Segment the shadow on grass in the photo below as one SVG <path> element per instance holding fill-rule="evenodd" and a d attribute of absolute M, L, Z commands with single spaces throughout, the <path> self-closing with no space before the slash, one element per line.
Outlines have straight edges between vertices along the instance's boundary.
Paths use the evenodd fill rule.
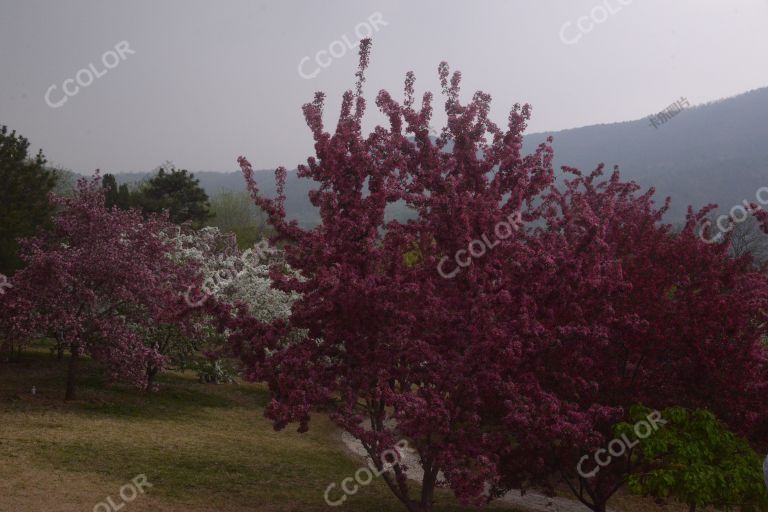
<path fill-rule="evenodd" d="M 243 386 L 235 389 L 235 392 L 238 397 L 247 401 L 249 406 L 256 407 L 263 409 L 268 405 L 271 399 L 270 392 L 266 386 Z"/>
<path fill-rule="evenodd" d="M 13 362 L 0 364 L 0 402 L 3 406 L 18 410 L 65 409 L 72 413 L 93 416 L 106 416 L 135 420 L 156 419 L 183 421 L 202 416 L 208 408 L 233 408 L 238 406 L 237 402 L 227 397 L 229 390 L 214 388 L 237 387 L 233 385 L 221 385 L 199 384 L 190 373 L 182 376 L 171 373 L 161 375 L 158 379 L 159 390 L 155 392 L 144 392 L 134 387 L 118 383 L 111 383 L 106 371 L 95 362 L 87 358 L 82 360 L 77 382 L 77 400 L 70 402 L 63 401 L 66 379 L 68 358 L 58 361 L 39 345 L 33 349 L 17 356 Z M 34 386 L 36 393 L 33 397 L 31 390 Z"/>
<path fill-rule="evenodd" d="M 119 388 L 115 386 L 110 388 L 110 396 L 108 401 L 88 401 L 81 404 L 81 412 L 91 415 L 102 415 L 124 419 L 133 419 L 137 420 L 156 419 L 179 421 L 184 421 L 206 415 L 202 409 L 213 408 L 219 408 L 226 409 L 236 407 L 236 402 L 204 391 L 168 386 L 163 386 L 158 392 L 146 393 L 133 389 Z"/>

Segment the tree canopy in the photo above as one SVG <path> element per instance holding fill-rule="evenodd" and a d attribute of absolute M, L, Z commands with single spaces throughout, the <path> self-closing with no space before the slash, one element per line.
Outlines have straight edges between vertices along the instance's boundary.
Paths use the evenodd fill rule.
<path fill-rule="evenodd" d="M 10 274 L 20 267 L 21 262 L 17 255 L 18 249 L 17 239 L 33 235 L 37 228 L 48 221 L 53 210 L 48 198 L 49 192 L 53 190 L 56 184 L 56 174 L 46 166 L 46 160 L 41 150 L 34 156 L 29 154 L 29 140 L 13 131 L 9 131 L 6 126 L 0 126 L 0 274 Z"/>
<path fill-rule="evenodd" d="M 634 493 L 646 495 L 659 499 L 673 499 L 688 505 L 690 511 L 701 510 L 711 506 L 723 510 L 739 509 L 745 512 L 768 510 L 768 490 L 760 474 L 760 458 L 745 440 L 733 434 L 708 410 L 690 411 L 680 407 L 672 407 L 661 413 L 667 422 L 664 428 L 643 442 L 640 451 L 645 459 L 645 470 L 629 478 L 629 489 Z"/>
<path fill-rule="evenodd" d="M 173 248 L 162 236 L 163 232 L 174 228 L 161 216 L 144 217 L 140 211 L 106 207 L 104 193 L 97 175 L 91 179 L 80 178 L 74 197 L 55 196 L 53 200 L 58 210 L 50 229 L 21 242 L 21 257 L 27 265 L 14 276 L 12 289 L 1 297 L 4 314 L 0 319 L 0 331 L 6 342 L 16 340 L 23 342 L 52 332 L 60 333 L 61 341 L 70 352 L 66 399 L 75 399 L 79 357 L 85 353 L 105 365 L 114 379 L 126 380 L 143 389 L 151 384 L 151 376 L 167 364 L 167 356 L 146 332 L 164 324 L 174 324 L 188 336 L 195 334 L 190 318 L 182 314 L 188 308 L 183 299 L 183 292 L 190 286 L 199 286 L 200 273 L 193 263 L 172 258 Z"/>
<path fill-rule="evenodd" d="M 627 466 L 619 463 L 603 469 L 593 480 L 574 475 L 579 458 L 610 440 L 615 423 L 628 419 L 631 404 L 642 403 L 659 408 L 678 403 L 689 407 L 710 406 L 729 427 L 758 445 L 766 442 L 766 347 L 762 341 L 768 327 L 768 280 L 744 258 L 730 259 L 727 246 L 703 244 L 693 229 L 707 211 L 691 212 L 680 234 L 660 222 L 667 205 L 655 206 L 652 190 L 640 193 L 638 184 L 622 181 L 617 169 L 605 178 L 602 165 L 589 174 L 565 167 L 565 181 L 555 180 L 551 139 L 526 156 L 521 153 L 523 134 L 532 111 L 528 105 L 514 105 L 504 130 L 490 120 L 490 96 L 478 91 L 467 104 L 460 101 L 461 75 L 442 63 L 438 68 L 448 122 L 436 139 L 429 135 L 433 95 L 424 93 L 419 109 L 414 106 L 414 75 L 407 74 L 402 104 L 381 90 L 375 102 L 390 122 L 364 137 L 361 126 L 366 104 L 362 92 L 371 44 L 361 42 L 356 88 L 344 94 L 339 119 L 333 131 L 325 131 L 322 117 L 325 98 L 321 92 L 302 109 L 317 150 L 297 172 L 317 182 L 309 198 L 320 211 L 321 225 L 307 231 L 285 217 L 285 168 L 277 168 L 277 198 L 264 198 L 256 183 L 252 166 L 244 156 L 238 160 L 255 203 L 266 212 L 276 232 L 272 242 L 285 244 L 286 261 L 303 278 L 273 273 L 274 287 L 299 293 L 288 320 L 258 321 L 242 310 L 225 309 L 222 316 L 250 378 L 268 381 L 273 398 L 265 413 L 279 430 L 294 422 L 305 432 L 313 411 L 326 411 L 335 423 L 358 439 L 375 462 L 404 437 L 417 449 L 423 476 L 417 497 L 408 483 L 409 468 L 399 462 L 382 475 L 394 495 L 412 512 L 431 511 L 436 486 L 446 484 L 464 503 L 482 503 L 513 488 L 550 488 L 565 482 L 593 511 L 604 512 L 608 500 L 627 478 Z M 400 200 L 417 212 L 409 222 L 385 221 L 386 207 Z M 307 335 L 286 344 L 286 337 L 299 329 Z"/>
<path fill-rule="evenodd" d="M 183 169 L 178 169 L 171 165 L 167 164 L 158 169 L 156 174 L 136 190 L 133 194 L 132 205 L 139 207 L 146 213 L 159 213 L 167 210 L 170 221 L 176 224 L 188 222 L 195 228 L 202 227 L 211 216 L 208 197 L 193 174 Z"/>

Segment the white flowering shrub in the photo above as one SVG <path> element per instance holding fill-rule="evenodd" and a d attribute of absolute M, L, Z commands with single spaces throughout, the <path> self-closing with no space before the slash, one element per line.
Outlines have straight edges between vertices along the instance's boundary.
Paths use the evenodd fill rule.
<path fill-rule="evenodd" d="M 210 296 L 215 297 L 218 301 L 231 304 L 243 303 L 253 317 L 266 323 L 278 319 L 287 318 L 292 304 L 300 297 L 295 291 L 289 293 L 273 288 L 269 270 L 276 267 L 280 268 L 282 272 L 296 276 L 297 274 L 284 263 L 281 252 L 264 241 L 257 243 L 253 248 L 243 251 L 239 250 L 234 236 L 221 233 L 217 227 L 207 227 L 196 231 L 183 232 L 180 228 L 170 239 L 176 251 L 172 257 L 182 260 L 193 260 L 202 270 L 202 294 L 188 294 L 189 304 L 193 306 L 200 305 Z"/>
<path fill-rule="evenodd" d="M 202 273 L 198 280 L 202 283 L 201 290 L 188 290 L 185 298 L 189 307 L 201 306 L 212 297 L 219 302 L 234 305 L 243 304 L 251 316 L 264 323 L 270 323 L 279 319 L 285 319 L 291 314 L 291 305 L 301 297 L 298 292 L 286 292 L 272 287 L 271 271 L 277 269 L 284 274 L 299 278 L 301 277 L 285 263 L 282 252 L 263 240 L 250 249 L 243 251 L 239 249 L 234 236 L 222 233 L 217 227 L 207 227 L 196 231 L 179 229 L 172 233 L 165 235 L 175 251 L 168 256 L 182 263 L 192 261 Z M 206 333 L 208 339 L 206 345 L 213 347 L 222 347 L 230 332 L 219 333 L 209 321 L 208 315 L 202 314 L 200 318 L 200 330 Z M 285 336 L 284 343 L 292 343 L 302 338 L 305 333 L 297 331 Z M 213 360 L 204 364 L 212 364 L 217 361 Z"/>

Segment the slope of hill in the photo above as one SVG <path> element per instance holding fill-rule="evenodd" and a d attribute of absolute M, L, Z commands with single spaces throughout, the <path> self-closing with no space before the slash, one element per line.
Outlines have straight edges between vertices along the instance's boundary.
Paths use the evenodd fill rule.
<path fill-rule="evenodd" d="M 717 203 L 723 211 L 744 200 L 755 201 L 756 189 L 768 185 L 768 87 L 734 97 L 685 110 L 658 128 L 652 127 L 648 119 L 619 123 L 590 126 L 556 132 L 537 133 L 526 136 L 524 147 L 528 152 L 550 135 L 554 137 L 555 162 L 557 166 L 569 165 L 587 171 L 603 161 L 608 167 L 619 164 L 623 178 L 635 180 L 644 187 L 656 186 L 659 202 L 669 195 L 673 199 L 669 219 L 676 221 L 682 219 L 689 204 L 697 208 L 709 203 Z"/>
<path fill-rule="evenodd" d="M 717 203 L 724 212 L 744 200 L 755 201 L 756 190 L 768 184 L 768 88 L 762 88 L 734 97 L 687 109 L 657 128 L 652 127 L 648 119 L 583 127 L 555 132 L 532 133 L 525 136 L 524 151 L 530 152 L 550 135 L 554 136 L 555 166 L 568 165 L 588 172 L 603 161 L 609 169 L 614 165 L 619 165 L 624 178 L 634 180 L 644 187 L 656 186 L 658 203 L 668 196 L 672 197 L 672 207 L 666 219 L 675 223 L 683 219 L 688 205 L 698 208 L 709 203 Z M 317 212 L 307 198 L 308 191 L 314 187 L 311 181 L 298 178 L 295 172 L 289 172 L 286 184 L 286 206 L 289 216 L 298 220 L 302 225 L 309 226 L 317 223 Z M 210 196 L 224 190 L 246 190 L 240 172 L 220 173 L 203 171 L 194 173 Z M 273 196 L 275 192 L 274 175 L 269 171 L 256 172 L 257 181 L 265 194 Z M 142 179 L 147 173 L 118 174 L 118 182 L 129 182 Z M 403 218 L 405 209 L 394 207 L 391 216 Z"/>

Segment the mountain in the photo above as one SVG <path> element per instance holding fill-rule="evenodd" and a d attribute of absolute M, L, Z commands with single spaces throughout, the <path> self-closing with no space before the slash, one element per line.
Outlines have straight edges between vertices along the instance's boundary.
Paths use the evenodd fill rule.
<path fill-rule="evenodd" d="M 526 136 L 523 149 L 530 152 L 549 135 L 554 137 L 555 164 L 573 166 L 587 172 L 603 161 L 609 169 L 615 164 L 619 166 L 623 178 L 636 181 L 645 188 L 654 186 L 660 203 L 669 195 L 673 200 L 667 220 L 674 221 L 682 220 L 689 204 L 697 208 L 710 203 L 717 203 L 723 212 L 745 200 L 756 203 L 756 190 L 768 184 L 768 87 L 737 96 L 684 110 L 657 128 L 653 127 L 648 119 L 627 122 L 590 126 L 556 132 L 537 133 Z"/>
<path fill-rule="evenodd" d="M 549 136 L 553 136 L 556 169 L 565 164 L 588 172 L 604 161 L 609 172 L 613 165 L 619 165 L 623 178 L 636 181 L 644 188 L 654 186 L 659 204 L 669 195 L 672 199 L 672 205 L 666 220 L 677 223 L 683 219 L 688 205 L 698 208 L 709 203 L 718 203 L 722 212 L 745 201 L 756 202 L 755 193 L 761 187 L 768 186 L 768 87 L 737 96 L 684 110 L 655 129 L 648 119 L 583 127 L 553 132 L 532 133 L 525 136 L 523 150 L 528 153 Z M 318 222 L 317 210 L 308 202 L 307 193 L 314 187 L 311 181 L 299 178 L 294 171 L 289 171 L 286 183 L 286 208 L 290 218 L 296 218 L 302 225 L 311 226 Z M 194 173 L 210 196 L 225 190 L 234 191 L 246 189 L 240 172 L 220 173 L 203 171 Z M 275 196 L 274 174 L 270 171 L 256 171 L 257 182 L 267 196 Z M 140 180 L 149 173 L 117 174 L 118 183 Z M 396 205 L 389 216 L 404 217 L 405 209 Z"/>

